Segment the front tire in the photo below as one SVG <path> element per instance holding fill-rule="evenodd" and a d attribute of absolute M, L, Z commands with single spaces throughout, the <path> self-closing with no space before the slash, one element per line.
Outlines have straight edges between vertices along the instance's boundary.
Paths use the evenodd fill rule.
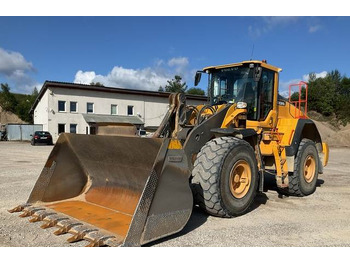
<path fill-rule="evenodd" d="M 257 164 L 254 150 L 247 141 L 232 137 L 220 137 L 207 142 L 200 151 L 194 164 L 192 184 L 195 202 L 208 213 L 215 216 L 224 217 L 232 217 L 241 215 L 245 213 L 253 201 L 257 191 L 258 181 L 258 175 Z"/>
<path fill-rule="evenodd" d="M 298 196 L 300 197 L 309 195 L 315 192 L 318 177 L 319 167 L 318 151 L 317 150 L 315 144 L 312 140 L 306 139 L 302 139 L 299 146 L 297 155 L 295 159 L 294 172 L 289 174 L 289 185 L 288 189 L 282 190 L 282 193 L 293 196 Z"/>

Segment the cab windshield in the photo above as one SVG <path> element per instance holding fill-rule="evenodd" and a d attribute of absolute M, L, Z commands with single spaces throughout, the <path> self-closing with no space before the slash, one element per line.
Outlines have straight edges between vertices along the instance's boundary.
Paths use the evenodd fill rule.
<path fill-rule="evenodd" d="M 250 104 L 255 102 L 257 93 L 257 82 L 254 81 L 253 75 L 254 69 L 247 67 L 240 66 L 234 67 L 221 69 L 214 71 L 211 75 L 211 83 L 210 87 L 211 91 L 212 104 L 234 103 L 239 102 L 245 102 Z"/>

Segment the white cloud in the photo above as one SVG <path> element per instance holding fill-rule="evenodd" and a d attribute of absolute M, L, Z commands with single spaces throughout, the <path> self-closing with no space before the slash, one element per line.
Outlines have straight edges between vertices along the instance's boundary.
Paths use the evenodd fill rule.
<path fill-rule="evenodd" d="M 172 67 L 183 67 L 188 65 L 189 63 L 188 58 L 186 57 L 176 57 L 178 58 L 173 58 L 168 61 L 168 65 Z"/>
<path fill-rule="evenodd" d="M 296 84 L 300 82 L 302 80 L 300 79 L 291 79 L 293 80 L 285 81 L 280 81 L 279 84 L 279 94 L 285 97 L 288 97 L 289 95 L 289 86 L 292 84 Z"/>
<path fill-rule="evenodd" d="M 27 61 L 22 54 L 18 52 L 8 51 L 0 47 L 0 76 L 3 75 L 6 79 L 10 81 L 10 86 L 13 92 L 24 93 L 31 93 L 36 85 L 40 90 L 40 84 L 35 81 L 30 75 L 35 69 L 32 63 Z"/>
<path fill-rule="evenodd" d="M 310 26 L 309 29 L 309 33 L 313 33 L 318 31 L 322 28 L 321 27 L 320 25 L 312 25 L 314 26 Z"/>
<path fill-rule="evenodd" d="M 175 73 L 179 75 L 186 75 L 187 69 L 189 62 L 187 57 L 175 57 L 177 58 L 173 58 L 168 61 L 168 65 L 173 68 L 175 69 Z"/>
<path fill-rule="evenodd" d="M 279 83 L 279 93 L 283 96 L 288 97 L 289 93 L 289 86 L 292 84 L 297 84 L 301 81 L 308 82 L 309 80 L 309 74 L 304 74 L 301 78 L 291 79 L 293 80 L 283 81 L 281 80 Z M 326 77 L 327 73 L 327 71 L 323 71 L 319 73 L 315 73 L 317 79 L 318 78 L 322 78 Z M 295 91 L 296 91 L 294 87 L 292 90 Z"/>
<path fill-rule="evenodd" d="M 81 70 L 80 70 L 76 73 L 74 82 L 77 83 L 86 84 L 90 84 L 95 79 L 96 75 L 94 71 L 88 71 L 84 72 Z"/>
<path fill-rule="evenodd" d="M 286 16 L 272 16 L 270 17 L 257 17 L 252 24 L 248 25 L 248 34 L 253 38 L 257 38 L 274 30 L 278 28 L 284 27 L 298 23 L 305 27 L 309 33 L 314 33 L 322 29 L 323 27 L 321 24 L 320 19 L 313 17 L 308 17 Z"/>
<path fill-rule="evenodd" d="M 187 69 L 189 62 L 188 57 L 176 57 L 168 60 L 167 63 L 160 59 L 155 60 L 156 68 L 149 67 L 141 69 L 137 69 L 125 68 L 120 66 L 116 66 L 106 75 L 97 74 L 93 71 L 85 71 L 80 70 L 76 73 L 74 81 L 76 83 L 90 84 L 92 82 L 99 82 L 106 86 L 133 89 L 151 90 L 154 91 L 158 90 L 159 86 L 165 86 L 168 80 L 172 79 L 175 74 L 179 74 L 185 82 L 188 75 Z"/>
<path fill-rule="evenodd" d="M 23 56 L 23 55 L 17 52 L 7 51 L 1 48 L 0 49 L 0 73 L 1 73 L 7 76 L 10 76 L 14 73 L 19 71 L 23 71 L 23 72 L 28 71 L 32 71 L 35 69 L 34 68 L 31 62 L 26 61 L 26 60 Z"/>
<path fill-rule="evenodd" d="M 132 69 L 124 68 L 119 66 L 115 66 L 107 75 L 99 75 L 92 71 L 84 72 L 80 70 L 76 73 L 74 81 L 76 83 L 90 84 L 92 82 L 99 82 L 107 86 L 132 89 L 154 90 L 158 90 L 159 86 L 164 86 L 170 78 L 170 76 L 162 75 L 154 71 L 150 68 L 140 69 Z"/>
<path fill-rule="evenodd" d="M 327 71 L 323 71 L 319 73 L 315 73 L 316 78 L 323 78 L 327 76 Z M 303 74 L 303 81 L 308 82 L 309 80 L 309 74 L 305 74 L 304 76 Z"/>
<path fill-rule="evenodd" d="M 262 35 L 271 31 L 275 28 L 292 24 L 298 21 L 300 17 L 292 16 L 272 16 L 270 17 L 259 17 L 257 23 L 253 25 L 249 25 L 248 28 L 248 32 L 251 37 L 256 38 L 260 37 Z"/>

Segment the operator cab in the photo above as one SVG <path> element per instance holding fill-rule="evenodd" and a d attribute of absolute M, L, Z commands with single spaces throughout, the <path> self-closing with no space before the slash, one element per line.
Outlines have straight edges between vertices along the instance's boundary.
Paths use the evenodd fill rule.
<path fill-rule="evenodd" d="M 195 85 L 199 84 L 201 72 L 209 74 L 208 89 L 208 97 L 209 95 L 211 105 L 230 104 L 241 102 L 246 103 L 247 113 L 247 120 L 259 121 L 264 120 L 273 108 L 274 92 L 275 83 L 278 79 L 277 75 L 282 69 L 269 65 L 264 61 L 248 61 L 240 63 L 220 66 L 215 66 L 204 68 L 203 71 L 198 71 L 195 78 Z"/>

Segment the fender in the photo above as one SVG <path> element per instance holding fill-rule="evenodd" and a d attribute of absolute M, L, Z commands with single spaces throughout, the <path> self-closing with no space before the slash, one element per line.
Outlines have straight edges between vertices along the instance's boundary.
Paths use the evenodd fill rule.
<path fill-rule="evenodd" d="M 300 143 L 303 138 L 307 138 L 311 140 L 315 141 L 315 143 L 320 143 L 322 146 L 322 142 L 321 137 L 315 124 L 311 119 L 299 119 L 295 130 L 291 145 L 285 147 L 287 157 L 288 156 L 296 156 L 299 146 Z"/>
<path fill-rule="evenodd" d="M 293 160 L 293 162 L 289 162 L 289 165 L 293 163 L 294 163 L 294 158 L 297 154 L 300 143 L 303 138 L 307 138 L 315 142 L 319 154 L 321 153 L 323 149 L 322 144 L 322 140 L 318 130 L 314 122 L 310 119 L 299 119 L 296 127 L 292 141 L 290 146 L 286 146 L 285 148 L 287 159 L 290 158 L 289 159 Z M 318 162 L 319 160 L 319 173 L 323 173 L 323 166 L 319 157 Z"/>

